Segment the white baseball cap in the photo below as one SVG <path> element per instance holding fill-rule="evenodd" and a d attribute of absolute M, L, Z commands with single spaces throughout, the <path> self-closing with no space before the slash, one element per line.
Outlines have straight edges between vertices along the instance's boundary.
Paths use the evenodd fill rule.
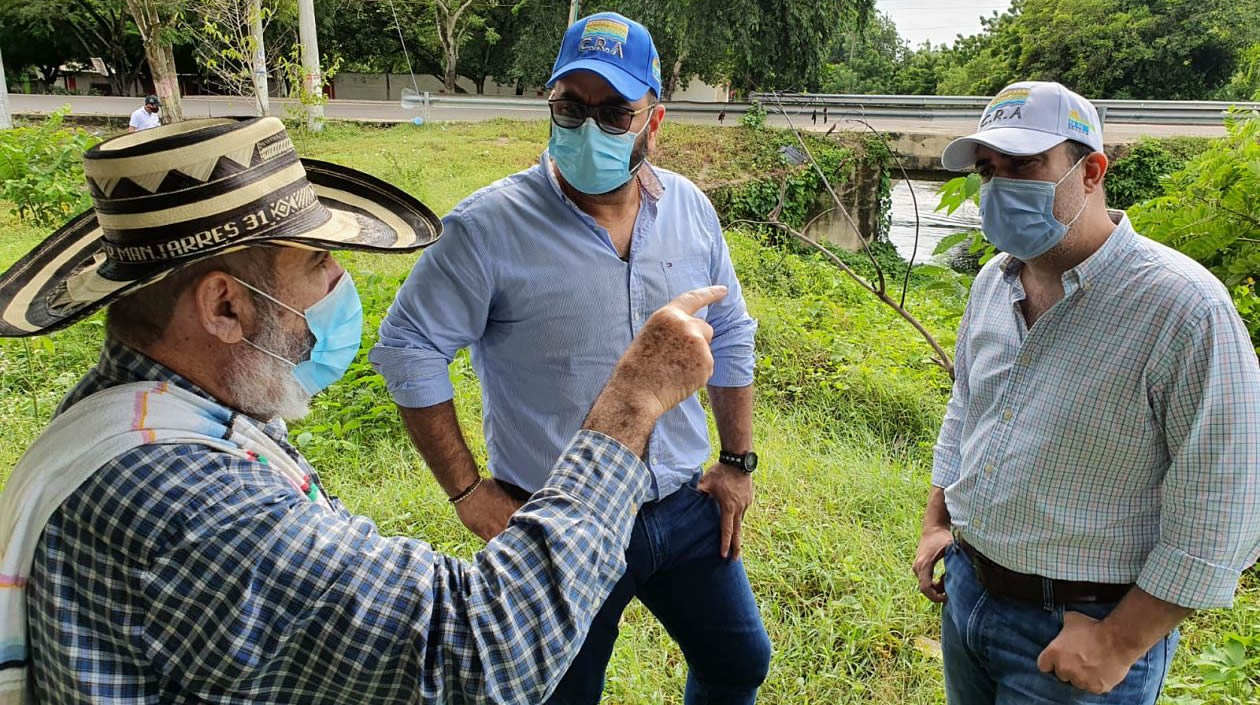
<path fill-rule="evenodd" d="M 1090 146 L 1096 151 L 1103 151 L 1102 126 L 1096 108 L 1087 100 L 1056 82 L 1026 81 L 1012 84 L 1003 89 L 989 104 L 982 115 L 977 133 L 951 141 L 942 156 L 943 168 L 952 171 L 964 171 L 975 165 L 977 145 L 983 145 L 1003 154 L 1014 156 L 1027 156 L 1042 153 L 1067 140 L 1074 140 Z"/>

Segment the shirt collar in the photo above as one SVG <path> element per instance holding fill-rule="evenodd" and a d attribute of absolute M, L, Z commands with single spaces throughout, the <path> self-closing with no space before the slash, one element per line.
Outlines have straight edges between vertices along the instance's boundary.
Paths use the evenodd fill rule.
<path fill-rule="evenodd" d="M 94 379 L 89 389 L 84 389 L 84 395 L 123 384 L 145 381 L 166 382 L 226 407 L 216 398 L 199 386 L 180 374 L 142 353 L 131 348 L 112 338 L 107 338 L 94 369 L 90 372 Z M 283 440 L 287 438 L 287 426 L 283 420 L 278 418 L 268 422 L 262 421 L 233 411 L 239 418 L 246 419 L 260 428 L 274 439 Z"/>
<path fill-rule="evenodd" d="M 1120 254 L 1131 248 L 1136 238 L 1136 234 L 1125 212 L 1120 210 L 1108 210 L 1109 217 L 1116 226 L 1101 247 L 1080 264 L 1064 273 L 1062 277 L 1066 293 L 1070 293 L 1077 288 L 1088 289 L 1102 279 L 1103 275 L 1117 263 Z M 1009 255 L 1004 255 L 1005 259 L 999 264 L 1005 281 L 1012 283 L 1017 281 L 1023 266 L 1023 262 Z"/>

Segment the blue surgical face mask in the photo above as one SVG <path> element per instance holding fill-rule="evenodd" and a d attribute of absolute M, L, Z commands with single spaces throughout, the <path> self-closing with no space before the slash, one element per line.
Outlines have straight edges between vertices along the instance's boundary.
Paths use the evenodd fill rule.
<path fill-rule="evenodd" d="M 1056 187 L 1083 162 L 1084 156 L 1056 182 L 1015 179 L 995 176 L 981 186 L 980 208 L 984 235 L 997 248 L 1023 261 L 1031 260 L 1047 252 L 1062 241 L 1069 229 L 1083 213 L 1088 197 L 1074 218 L 1067 224 L 1061 223 L 1054 215 Z"/>
<path fill-rule="evenodd" d="M 548 151 L 566 182 L 582 193 L 594 195 L 608 193 L 617 189 L 629 181 L 633 173 L 630 161 L 638 138 L 652 121 L 648 120 L 639 132 L 610 135 L 601 130 L 592 117 L 588 119 L 578 128 L 564 128 L 552 125 Z M 633 165 L 634 170 L 640 167 L 641 163 Z"/>
<path fill-rule="evenodd" d="M 263 353 L 290 365 L 294 376 L 306 392 L 312 396 L 326 388 L 344 376 L 360 347 L 362 335 L 362 304 L 349 272 L 343 272 L 333 290 L 302 312 L 238 278 L 238 282 L 252 291 L 305 319 L 308 328 L 316 341 L 306 360 L 295 363 L 246 339 L 246 343 Z"/>

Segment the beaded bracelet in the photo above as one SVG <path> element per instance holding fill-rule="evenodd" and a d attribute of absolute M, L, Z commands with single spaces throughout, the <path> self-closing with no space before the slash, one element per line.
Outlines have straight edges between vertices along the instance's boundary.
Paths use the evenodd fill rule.
<path fill-rule="evenodd" d="M 475 492 L 481 485 L 485 477 L 479 476 L 477 480 L 469 487 L 448 500 L 451 504 L 458 504 L 465 500 Z"/>

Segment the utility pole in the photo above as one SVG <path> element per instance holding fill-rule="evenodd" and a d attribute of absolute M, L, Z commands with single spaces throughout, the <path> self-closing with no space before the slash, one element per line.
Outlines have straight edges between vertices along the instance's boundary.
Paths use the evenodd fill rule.
<path fill-rule="evenodd" d="M 8 104 L 7 86 L 4 74 L 2 57 L 0 57 L 0 129 L 8 129 L 12 127 Z"/>
<path fill-rule="evenodd" d="M 302 97 L 306 107 L 308 127 L 314 131 L 322 131 L 324 116 L 322 96 L 322 85 L 313 0 L 298 0 L 299 24 L 299 37 L 302 48 L 302 59 L 304 74 Z"/>
<path fill-rule="evenodd" d="M 253 47 L 252 67 L 253 83 L 260 117 L 270 115 L 266 56 L 264 42 L 262 4 L 261 0 L 250 0 L 250 28 Z"/>
<path fill-rule="evenodd" d="M 571 26 L 576 23 L 579 18 L 580 6 L 580 0 L 570 0 L 569 14 L 568 19 L 568 26 Z"/>

